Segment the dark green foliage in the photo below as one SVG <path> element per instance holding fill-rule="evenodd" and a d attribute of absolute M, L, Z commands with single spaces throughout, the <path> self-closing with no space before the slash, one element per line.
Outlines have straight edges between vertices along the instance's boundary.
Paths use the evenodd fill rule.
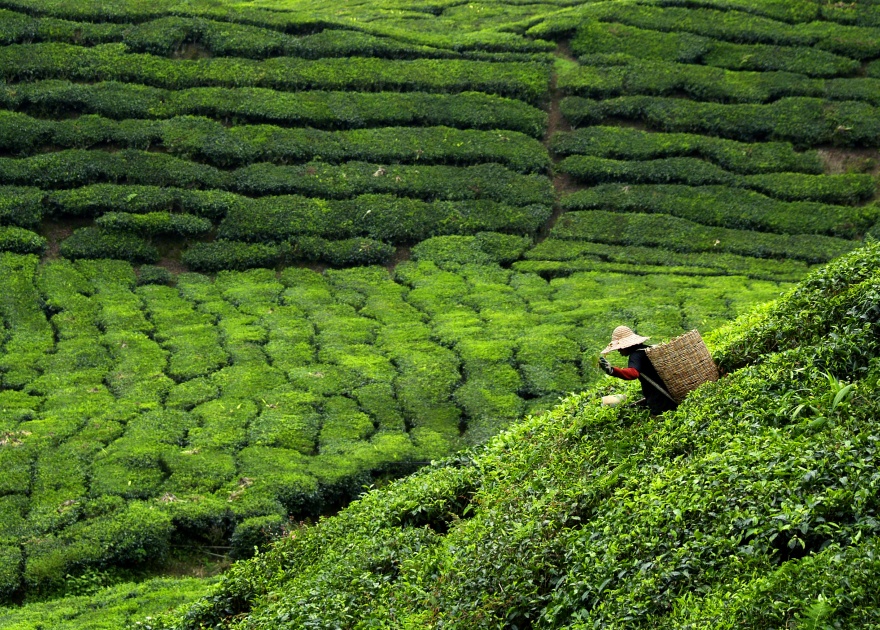
<path fill-rule="evenodd" d="M 380 164 L 350 161 L 338 166 L 316 161 L 296 166 L 282 166 L 265 163 L 251 165 L 233 171 L 227 188 L 251 195 L 294 193 L 329 198 L 345 198 L 364 193 L 389 193 L 428 200 L 459 200 L 486 199 L 517 205 L 541 204 L 551 205 L 553 197 L 552 187 L 547 177 L 518 174 L 496 163 L 480 164 L 468 167 L 460 167 L 437 165 L 416 165 Z"/>
<path fill-rule="evenodd" d="M 0 226 L 0 252 L 9 252 L 19 254 L 42 254 L 46 247 L 47 242 L 45 238 L 35 233 L 28 230 L 16 227 L 8 227 Z"/>
<path fill-rule="evenodd" d="M 370 58 L 322 59 L 311 61 L 281 57 L 260 61 L 230 58 L 190 60 L 172 60 L 147 54 L 129 54 L 123 44 L 106 44 L 88 48 L 57 43 L 9 45 L 0 50 L 0 73 L 7 81 L 25 78 L 54 78 L 90 81 L 121 81 L 174 89 L 214 85 L 233 87 L 250 86 L 298 91 L 308 89 L 367 91 L 397 90 L 447 92 L 484 91 L 539 104 L 549 89 L 549 74 L 546 68 L 536 63 L 492 63 L 479 61 L 418 59 L 410 61 L 385 60 Z"/>
<path fill-rule="evenodd" d="M 287 521 L 280 515 L 274 514 L 265 516 L 255 517 L 242 521 L 236 528 L 230 540 L 231 547 L 230 556 L 235 559 L 245 559 L 253 556 L 256 549 L 264 549 L 272 542 L 287 532 Z"/>
<path fill-rule="evenodd" d="M 526 260 L 514 263 L 513 267 L 516 271 L 537 273 L 545 277 L 566 276 L 579 271 L 603 271 L 641 274 L 666 272 L 671 273 L 722 275 L 742 275 L 753 278 L 774 281 L 796 281 L 804 277 L 809 268 L 804 262 L 793 260 L 767 260 L 713 251 L 692 253 L 672 251 L 656 247 L 622 246 L 584 241 L 547 238 L 525 254 Z"/>
<path fill-rule="evenodd" d="M 625 96 L 603 101 L 595 101 L 571 96 L 563 100 L 561 106 L 564 115 L 576 125 L 594 124 L 611 117 L 643 120 L 650 126 L 664 131 L 708 134 L 750 142 L 761 140 L 781 140 L 804 146 L 827 143 L 845 146 L 874 146 L 880 141 L 880 116 L 876 107 L 851 101 L 835 102 L 811 98 L 788 98 L 762 105 L 697 102 L 681 99 L 656 97 Z"/>
<path fill-rule="evenodd" d="M 681 133 L 652 133 L 624 127 L 609 127 L 595 126 L 568 133 L 557 133 L 552 137 L 551 144 L 553 151 L 565 155 L 584 155 L 622 160 L 644 160 L 677 157 L 699 157 L 712 162 L 729 171 L 745 174 L 755 174 L 780 171 L 819 174 L 823 172 L 822 162 L 815 151 L 796 152 L 790 144 L 781 142 L 748 144 L 709 136 Z"/>
<path fill-rule="evenodd" d="M 187 116 L 157 121 L 127 120 L 120 122 L 94 115 L 82 116 L 72 121 L 43 121 L 21 114 L 6 112 L 0 121 L 4 127 L 23 127 L 7 138 L 0 137 L 0 148 L 23 154 L 33 153 L 50 144 L 63 148 L 86 148 L 110 143 L 133 149 L 146 149 L 152 144 L 162 145 L 170 154 L 185 158 L 203 160 L 221 166 L 236 166 L 263 161 L 282 162 L 321 159 L 333 163 L 349 160 L 394 161 L 464 165 L 490 161 L 501 163 L 519 173 L 540 172 L 550 166 L 546 151 L 538 140 L 517 132 L 462 130 L 445 127 L 400 127 L 330 132 L 299 128 L 289 129 L 271 125 L 256 125 L 227 128 L 220 123 L 206 118 Z M 3 117 L 16 119 L 11 123 L 3 124 Z"/>
<path fill-rule="evenodd" d="M 0 598 L 5 600 L 18 590 L 21 578 L 21 565 L 23 557 L 21 550 L 18 546 L 0 546 Z"/>
<path fill-rule="evenodd" d="M 42 200 L 42 194 L 38 189 L 15 187 L 0 187 L 0 224 L 17 226 L 27 228 L 33 228 L 38 225 L 43 215 Z"/>
<path fill-rule="evenodd" d="M 167 285 L 173 283 L 174 278 L 170 271 L 165 268 L 152 265 L 142 265 L 138 270 L 138 285 L 152 284 Z"/>
<path fill-rule="evenodd" d="M 423 241 L 412 249 L 413 260 L 430 260 L 441 266 L 467 264 L 509 264 L 521 257 L 531 244 L 530 238 L 484 232 L 471 236 L 447 236 L 431 238 Z"/>
<path fill-rule="evenodd" d="M 735 70 L 778 71 L 791 72 L 820 77 L 830 77 L 852 73 L 859 68 L 858 61 L 806 46 L 786 46 L 759 44 L 740 44 L 720 41 L 682 31 L 649 30 L 612 22 L 588 22 L 581 26 L 572 42 L 573 52 L 580 56 L 623 54 L 645 59 L 694 64 L 698 63 Z"/>
<path fill-rule="evenodd" d="M 855 60 L 813 48 L 805 47 L 788 47 L 761 45 L 747 45 L 713 41 L 709 50 L 701 59 L 703 64 L 737 70 L 778 71 L 798 73 L 816 77 L 830 77 L 854 73 L 861 65 Z"/>
<path fill-rule="evenodd" d="M 557 223 L 552 232 L 553 236 L 564 239 L 586 240 L 612 244 L 661 247 L 680 252 L 698 252 L 717 251 L 761 258 L 790 258 L 811 263 L 826 262 L 858 246 L 855 242 L 825 236 L 811 235 L 787 235 L 763 233 L 700 225 L 684 219 L 661 214 L 652 215 L 640 214 L 621 214 L 602 211 L 569 212 Z"/>
<path fill-rule="evenodd" d="M 74 110 L 84 114 L 97 114 L 115 120 L 163 118 L 185 115 L 199 115 L 242 122 L 279 124 L 337 129 L 391 125 L 444 125 L 452 127 L 478 129 L 508 129 L 540 137 L 546 125 L 546 113 L 521 101 L 475 92 L 450 95 L 445 94 L 384 92 L 378 93 L 307 91 L 292 93 L 260 88 L 229 88 L 211 87 L 170 90 L 114 81 L 84 84 L 61 80 L 46 80 L 0 88 L 0 101 L 9 109 L 56 115 Z"/>
<path fill-rule="evenodd" d="M 622 212 L 658 213 L 680 217 L 705 225 L 713 225 L 730 228 L 787 234 L 823 234 L 848 238 L 860 236 L 877 221 L 880 210 L 877 206 L 858 207 L 834 206 L 808 202 L 788 202 L 776 201 L 758 193 L 721 186 L 707 186 L 695 187 L 671 185 L 612 185 L 608 184 L 577 192 L 564 198 L 561 205 L 568 210 L 605 209 Z"/>
<path fill-rule="evenodd" d="M 198 243 L 189 248 L 183 255 L 182 260 L 191 270 L 211 272 L 226 269 L 238 270 L 258 267 L 274 267 L 279 259 L 279 249 L 277 245 L 218 240 L 210 243 Z"/>
<path fill-rule="evenodd" d="M 396 243 L 408 243 L 443 234 L 465 234 L 488 230 L 506 231 L 523 234 L 535 233 L 551 214 L 551 208 L 544 206 L 511 207 L 490 201 L 455 202 L 445 201 L 427 202 L 388 195 L 363 195 L 347 201 L 332 201 L 293 196 L 285 197 L 266 197 L 231 210 L 219 226 L 219 238 L 260 241 L 279 240 L 300 235 L 340 238 L 364 236 Z"/>
<path fill-rule="evenodd" d="M 712 47 L 711 41 L 706 38 L 682 32 L 661 32 L 632 27 L 621 24 L 606 23 L 589 21 L 581 25 L 571 43 L 572 52 L 579 56 L 597 54 L 607 54 L 622 53 L 641 58 L 663 60 L 684 63 L 698 63 Z"/>
<path fill-rule="evenodd" d="M 160 235 L 173 235 L 187 238 L 202 235 L 210 231 L 212 227 L 211 222 L 206 219 L 187 214 L 174 214 L 161 212 L 141 214 L 134 214 L 123 212 L 108 212 L 97 219 L 96 225 L 105 230 L 113 232 L 129 232 L 151 236 Z"/>
<path fill-rule="evenodd" d="M 136 235 L 117 232 L 99 228 L 82 228 L 77 230 L 61 244 L 60 251 L 62 255 L 70 259 L 89 258 L 114 258 L 139 263 L 152 263 L 158 261 L 159 257 L 158 251 L 151 245 Z"/>
<path fill-rule="evenodd" d="M 291 244 L 291 250 L 289 255 L 296 259 L 317 262 L 326 262 L 334 266 L 342 267 L 356 265 L 385 264 L 395 253 L 395 248 L 381 241 L 370 238 L 353 238 L 334 240 L 328 240 L 316 237 L 301 237 Z"/>
<path fill-rule="evenodd" d="M 597 19 L 658 31 L 684 32 L 737 43 L 759 43 L 788 46 L 811 46 L 848 57 L 859 59 L 873 58 L 880 52 L 880 30 L 873 28 L 846 26 L 830 22 L 814 21 L 796 24 L 790 24 L 735 10 L 724 11 L 711 8 L 664 7 L 613 3 L 597 7 L 592 11 Z M 815 13 L 815 5 L 808 3 L 809 10 Z"/>
<path fill-rule="evenodd" d="M 45 189 L 74 187 L 103 182 L 113 182 L 162 186 L 186 187 L 195 186 L 210 188 L 220 187 L 225 178 L 224 174 L 216 168 L 173 157 L 165 154 L 131 150 L 110 153 L 103 151 L 65 150 L 21 159 L 9 158 L 0 158 L 0 183 L 36 185 Z"/>

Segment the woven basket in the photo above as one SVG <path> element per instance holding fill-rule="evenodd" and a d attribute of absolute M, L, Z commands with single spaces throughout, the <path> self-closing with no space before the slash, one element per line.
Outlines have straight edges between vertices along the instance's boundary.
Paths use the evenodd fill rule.
<path fill-rule="evenodd" d="M 680 403 L 689 392 L 706 382 L 719 380 L 719 372 L 706 346 L 697 330 L 692 330 L 665 343 L 648 348 L 646 352 L 653 365 L 673 398 Z"/>

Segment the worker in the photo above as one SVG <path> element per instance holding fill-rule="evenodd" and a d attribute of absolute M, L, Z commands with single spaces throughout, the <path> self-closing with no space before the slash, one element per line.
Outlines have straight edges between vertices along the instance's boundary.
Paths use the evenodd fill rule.
<path fill-rule="evenodd" d="M 599 354 L 604 355 L 616 350 L 623 356 L 628 358 L 628 368 L 619 368 L 612 366 L 603 355 L 599 360 L 599 367 L 608 375 L 627 380 L 640 380 L 644 401 L 654 415 L 676 408 L 677 404 L 668 393 L 661 379 L 646 353 L 648 346 L 643 343 L 650 338 L 638 335 L 627 326 L 619 326 L 613 330 L 611 343 Z"/>

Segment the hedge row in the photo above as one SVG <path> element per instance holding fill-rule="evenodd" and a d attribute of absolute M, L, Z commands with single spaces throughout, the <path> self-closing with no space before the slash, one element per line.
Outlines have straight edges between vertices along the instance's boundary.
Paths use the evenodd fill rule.
<path fill-rule="evenodd" d="M 750 142 L 758 140 L 781 140 L 804 146 L 813 146 L 829 143 L 846 146 L 876 146 L 880 141 L 880 110 L 864 103 L 846 101 L 834 102 L 810 98 L 787 98 L 768 104 L 722 104 L 658 97 L 633 96 L 597 101 L 575 97 L 566 97 L 561 104 L 562 113 L 575 125 L 586 125 L 599 123 L 610 117 L 644 121 L 652 127 L 665 131 L 703 133 Z"/>
<path fill-rule="evenodd" d="M 159 260 L 158 250 L 138 236 L 124 232 L 118 232 L 100 228 L 88 227 L 75 230 L 72 235 L 62 242 L 60 248 L 60 253 L 68 259 L 91 259 L 108 258 L 125 260 L 138 263 L 152 263 Z"/>
<path fill-rule="evenodd" d="M 554 134 L 551 140 L 551 148 L 556 154 L 567 155 L 577 154 L 624 160 L 646 160 L 671 157 L 699 157 L 715 163 L 728 171 L 745 174 L 753 174 L 779 171 L 819 174 L 823 173 L 823 164 L 816 151 L 796 152 L 791 144 L 779 142 L 745 143 L 702 135 L 679 133 L 657 133 L 622 127 L 591 126 L 571 132 L 561 132 Z"/>
<path fill-rule="evenodd" d="M 0 225 L 13 225 L 28 228 L 37 227 L 43 215 L 43 209 L 42 205 L 43 193 L 38 189 L 31 187 L 0 186 Z"/>
<path fill-rule="evenodd" d="M 310 34 L 296 36 L 275 30 L 244 24 L 238 24 L 195 17 L 168 16 L 134 24 L 101 22 L 97 23 L 31 16 L 3 9 L 0 15 L 0 44 L 43 42 L 57 42 L 83 45 L 122 42 L 132 51 L 168 56 L 180 53 L 187 44 L 196 44 L 206 53 L 215 56 L 231 56 L 258 59 L 280 56 L 311 58 L 360 56 L 391 58 L 450 58 L 464 56 L 453 51 L 403 42 L 358 31 L 329 29 Z"/>
<path fill-rule="evenodd" d="M 97 114 L 117 120 L 163 118 L 185 115 L 199 115 L 239 122 L 277 123 L 289 126 L 309 126 L 338 129 L 398 125 L 443 125 L 462 128 L 489 129 L 509 129 L 540 137 L 546 128 L 547 114 L 521 101 L 477 92 L 466 92 L 454 95 L 417 92 L 338 92 L 316 91 L 283 92 L 262 88 L 210 87 L 185 89 L 177 91 L 120 82 L 76 83 L 64 80 L 47 80 L 13 85 L 0 85 L 0 105 L 11 110 L 21 109 L 45 116 L 68 116 L 72 112 Z"/>
<path fill-rule="evenodd" d="M 208 161 L 219 166 L 238 166 L 261 161 L 306 161 L 318 158 L 332 163 L 350 160 L 467 164 L 491 161 L 501 163 L 519 172 L 537 172 L 546 170 L 550 164 L 547 151 L 538 140 L 515 131 L 490 131 L 462 130 L 445 127 L 392 127 L 338 131 L 325 131 L 306 128 L 291 129 L 270 125 L 253 125 L 228 128 L 208 118 L 186 116 L 157 121 L 133 119 L 118 121 L 88 114 L 72 120 L 53 121 L 41 120 L 20 113 L 0 111 L 0 148 L 22 154 L 34 153 L 48 145 L 64 148 L 85 148 L 110 144 L 128 148 L 145 149 L 156 143 L 177 156 Z"/>
<path fill-rule="evenodd" d="M 317 237 L 302 237 L 292 241 L 279 244 L 252 243 L 221 239 L 208 243 L 196 243 L 184 252 L 182 260 L 188 267 L 196 271 L 213 272 L 224 270 L 240 270 L 263 267 L 273 267 L 298 261 L 319 262 L 341 267 L 356 265 L 385 264 L 397 252 L 393 246 L 371 238 L 356 238 L 329 240 Z"/>
<path fill-rule="evenodd" d="M 481 232 L 471 236 L 440 236 L 426 239 L 412 248 L 412 258 L 417 261 L 422 260 L 432 261 L 442 268 L 448 268 L 471 264 L 496 264 L 507 265 L 520 259 L 532 245 L 532 240 L 526 237 L 488 232 Z"/>
<path fill-rule="evenodd" d="M 61 188 L 71 189 L 45 193 L 44 203 L 56 212 L 75 215 L 93 215 L 122 208 L 131 213 L 178 209 L 212 218 L 222 217 L 229 208 L 247 202 L 242 196 L 222 190 L 229 189 L 252 195 L 292 193 L 345 198 L 365 193 L 393 193 L 430 200 L 440 199 L 453 200 L 488 199 L 516 205 L 551 204 L 553 197 L 552 185 L 545 176 L 518 174 L 492 163 L 469 167 L 384 165 L 356 162 L 334 165 L 316 162 L 295 166 L 256 164 L 229 172 L 158 153 L 129 150 L 112 153 L 101 151 L 69 150 L 20 159 L 0 158 L 0 184 L 34 184 L 44 189 Z M 93 182 L 120 182 L 116 184 L 97 184 Z M 217 190 L 190 190 L 210 187 Z"/>
<path fill-rule="evenodd" d="M 849 74 L 859 69 L 859 63 L 852 59 L 821 50 L 804 46 L 785 46 L 758 44 L 738 44 L 720 41 L 685 32 L 666 32 L 644 29 L 616 23 L 590 21 L 581 26 L 571 41 L 572 51 L 579 56 L 622 54 L 644 59 L 692 64 L 700 63 L 710 66 L 735 70 L 778 71 L 790 72 L 819 77 L 830 77 Z"/>
<path fill-rule="evenodd" d="M 828 236 L 799 234 L 785 235 L 706 226 L 682 218 L 659 214 L 618 213 L 598 211 L 568 212 L 557 222 L 550 234 L 555 238 L 573 240 L 586 240 L 617 245 L 657 247 L 678 252 L 724 252 L 758 258 L 788 258 L 813 263 L 826 262 L 859 246 L 856 242 Z"/>
<path fill-rule="evenodd" d="M 568 174 L 585 183 L 621 182 L 654 184 L 679 183 L 695 186 L 714 184 L 735 187 L 749 188 L 775 198 L 790 201 L 812 201 L 841 204 L 853 204 L 873 198 L 877 187 L 874 177 L 868 174 L 818 175 L 798 173 L 769 173 L 739 176 L 698 158 L 682 157 L 643 161 L 624 161 L 581 155 L 572 155 L 562 160 L 556 167 L 560 171 Z"/>
<path fill-rule="evenodd" d="M 20 254 L 42 254 L 45 250 L 47 243 L 46 239 L 39 235 L 29 230 L 18 227 L 8 226 L 0 226 L 0 252 L 8 252 Z"/>
<path fill-rule="evenodd" d="M 268 164 L 255 164 L 228 173 L 213 171 L 218 178 L 193 181 L 190 185 L 203 187 L 215 182 L 218 187 L 258 196 L 273 194 L 296 193 L 325 198 L 347 198 L 366 193 L 388 193 L 427 200 L 446 200 L 455 201 L 487 199 L 514 205 L 552 205 L 554 189 L 545 176 L 516 174 L 493 162 L 469 167 L 383 165 L 359 162 L 330 165 L 321 161 L 295 166 L 279 166 Z M 230 208 L 250 204 L 252 200 L 241 195 L 220 190 L 195 190 L 172 187 L 173 176 L 166 180 L 150 178 L 158 185 L 95 184 L 56 192 L 21 189 L 23 194 L 38 196 L 51 211 L 64 215 L 93 216 L 116 210 L 137 213 L 160 211 L 183 211 L 214 219 L 222 218 Z M 123 178 L 138 181 L 138 172 L 124 173 Z M 111 172 L 97 179 L 114 179 L 115 173 Z M 159 160 L 172 166 L 179 160 Z M 148 161 L 152 154 L 141 154 Z"/>
<path fill-rule="evenodd" d="M 491 201 L 452 202 L 448 201 L 427 202 L 388 195 L 362 195 L 351 200 L 339 201 L 292 196 L 260 198 L 232 208 L 220 224 L 218 233 L 220 238 L 251 241 L 281 240 L 300 235 L 340 238 L 364 236 L 395 243 L 410 243 L 434 236 L 453 234 L 471 234 L 482 231 L 499 231 L 522 234 L 533 234 L 551 217 L 551 206 L 537 205 L 521 207 L 508 206 Z"/>
<path fill-rule="evenodd" d="M 648 268 L 661 273 L 670 268 L 703 269 L 707 273 L 722 275 L 741 275 L 753 278 L 775 281 L 796 281 L 803 278 L 811 268 L 803 261 L 762 259 L 721 252 L 678 252 L 655 247 L 621 246 L 583 241 L 548 238 L 526 252 L 523 261 L 514 262 L 513 269 L 522 272 L 534 272 L 546 277 L 558 277 L 581 271 L 595 270 L 596 263 L 607 264 L 630 265 L 634 268 Z"/>
<path fill-rule="evenodd" d="M 652 213 L 676 216 L 705 225 L 788 234 L 822 234 L 847 238 L 858 238 L 880 218 L 880 206 L 857 207 L 828 205 L 810 202 L 785 202 L 772 199 L 756 192 L 739 190 L 725 186 L 637 185 L 622 186 L 608 184 L 576 192 L 562 199 L 562 207 L 567 210 L 607 209 L 622 212 Z"/>
<path fill-rule="evenodd" d="M 687 8 L 609 3 L 588 8 L 593 18 L 601 21 L 616 22 L 644 29 L 666 32 L 684 32 L 736 43 L 760 43 L 784 46 L 810 46 L 855 59 L 869 59 L 880 55 L 880 29 L 816 21 L 806 23 L 790 24 L 737 11 L 723 11 L 707 8 Z"/>
<path fill-rule="evenodd" d="M 811 97 L 835 100 L 865 101 L 873 105 L 880 105 L 880 81 L 867 78 L 853 78 L 821 79 L 788 72 L 772 71 L 762 72 L 731 70 L 708 66 L 685 64 L 656 60 L 594 55 L 589 58 L 582 58 L 582 62 L 589 64 L 579 66 L 561 74 L 558 86 L 568 94 L 604 99 L 622 95 L 639 95 L 662 96 L 681 93 L 699 101 L 714 101 L 726 103 L 763 103 L 786 97 Z"/>
<path fill-rule="evenodd" d="M 380 164 L 351 161 L 338 165 L 330 165 L 320 160 L 300 165 L 275 165 L 266 163 L 254 164 L 232 171 L 223 187 L 246 194 L 255 195 L 294 193 L 331 198 L 346 198 L 365 193 L 387 193 L 429 200 L 446 200 L 455 201 L 487 199 L 514 205 L 553 204 L 554 191 L 550 180 L 546 176 L 535 174 L 525 175 L 514 172 L 496 163 L 479 164 L 467 167 L 436 165 L 416 165 Z"/>
<path fill-rule="evenodd" d="M 124 44 L 106 44 L 90 48 L 50 43 L 46 44 L 16 44 L 0 48 L 0 76 L 9 81 L 22 81 L 45 78 L 91 81 L 117 81 L 143 84 L 175 90 L 200 86 L 263 87 L 295 91 L 311 89 L 364 91 L 405 90 L 409 91 L 450 92 L 478 91 L 497 94 L 539 104 L 546 98 L 549 88 L 549 69 L 541 63 L 531 63 L 420 59 L 407 61 L 358 58 L 307 60 L 283 57 L 259 61 L 234 58 L 216 58 L 193 60 L 173 60 L 146 54 L 128 53 Z"/>
<path fill-rule="evenodd" d="M 142 214 L 134 214 L 127 212 L 108 212 L 97 219 L 96 224 L 100 227 L 110 231 L 126 231 L 150 236 L 161 235 L 174 235 L 186 238 L 205 234 L 211 230 L 212 225 L 209 220 L 189 214 L 176 214 L 165 212 L 153 212 Z"/>

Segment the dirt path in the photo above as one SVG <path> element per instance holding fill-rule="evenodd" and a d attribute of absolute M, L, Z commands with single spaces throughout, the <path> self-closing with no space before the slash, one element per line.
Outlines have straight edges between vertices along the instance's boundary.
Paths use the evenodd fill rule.
<path fill-rule="evenodd" d="M 559 132 L 569 132 L 573 129 L 561 112 L 560 105 L 562 99 L 565 95 L 558 87 L 558 77 L 555 68 L 551 76 L 550 93 L 551 97 L 548 108 L 548 125 L 543 142 L 549 153 L 554 166 L 563 158 L 552 151 L 551 142 L 553 135 Z M 536 240 L 539 244 L 548 237 L 553 227 L 563 212 L 560 202 L 562 197 L 584 187 L 578 184 L 568 175 L 555 170 L 551 175 L 556 198 L 552 215 L 538 235 Z M 576 62 L 567 41 L 560 41 L 554 54 L 561 59 L 572 62 Z"/>

